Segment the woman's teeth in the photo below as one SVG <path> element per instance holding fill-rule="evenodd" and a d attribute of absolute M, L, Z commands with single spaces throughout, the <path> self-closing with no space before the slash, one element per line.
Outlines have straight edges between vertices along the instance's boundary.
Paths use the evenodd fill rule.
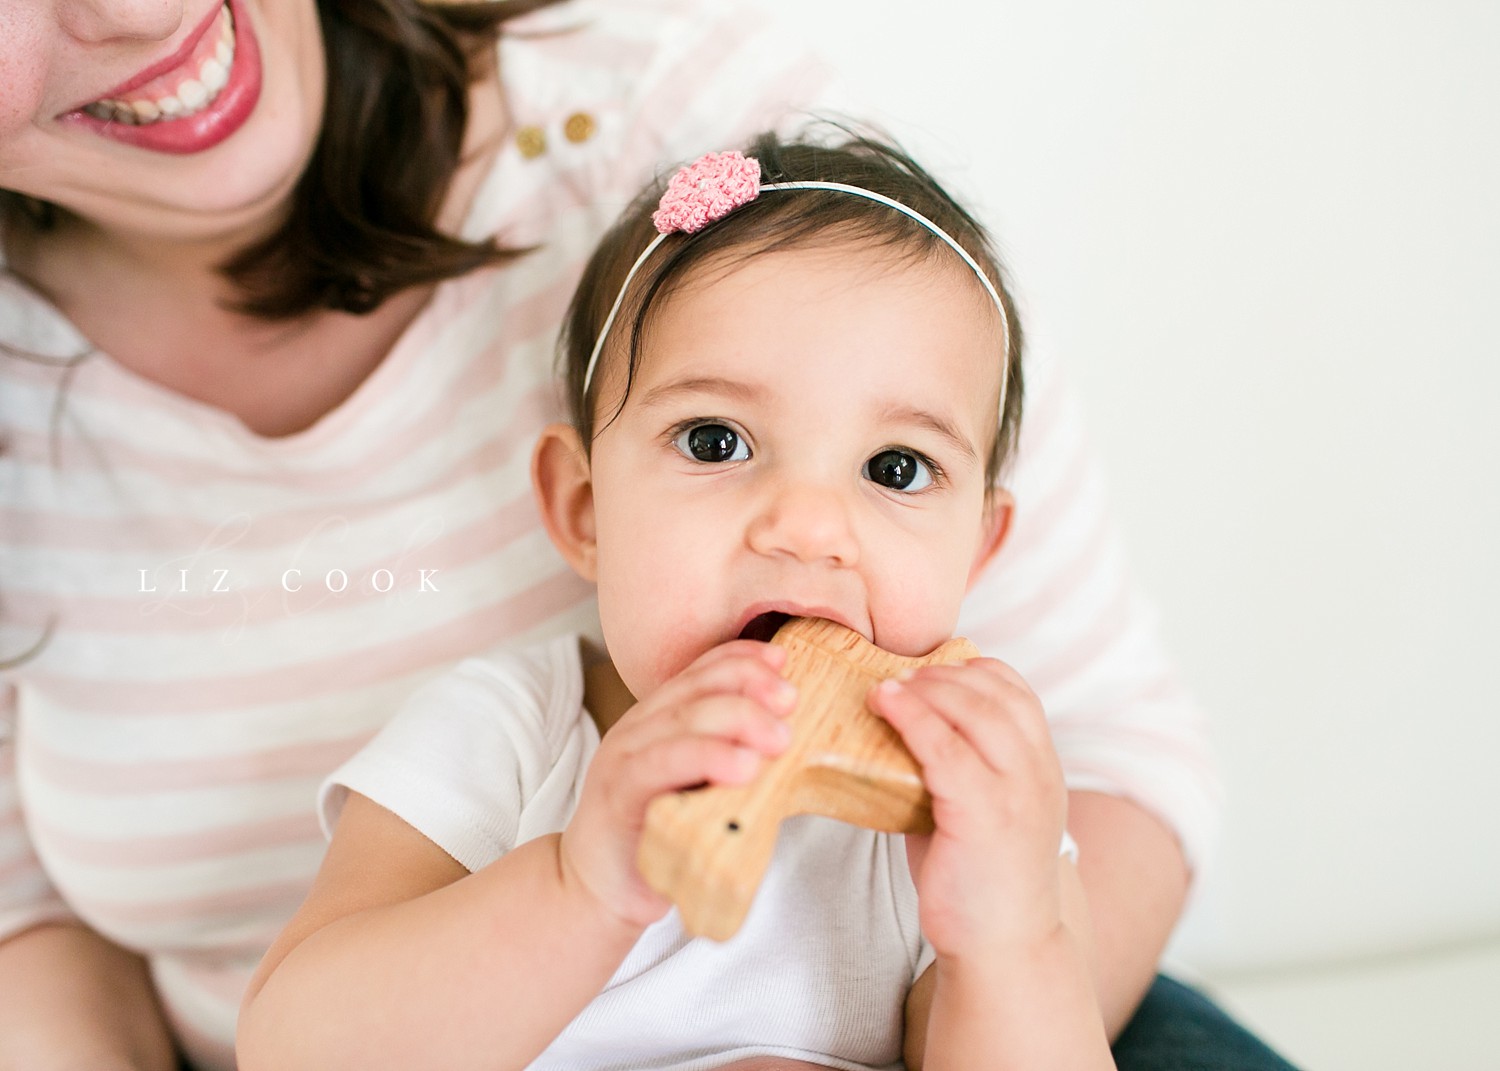
<path fill-rule="evenodd" d="M 142 125 L 190 116 L 209 106 L 228 83 L 235 53 L 235 38 L 232 16 L 226 11 L 220 23 L 221 28 L 216 45 L 199 63 L 196 72 L 180 81 L 171 93 L 158 97 L 131 99 L 103 99 L 85 106 L 83 111 L 96 119 Z"/>

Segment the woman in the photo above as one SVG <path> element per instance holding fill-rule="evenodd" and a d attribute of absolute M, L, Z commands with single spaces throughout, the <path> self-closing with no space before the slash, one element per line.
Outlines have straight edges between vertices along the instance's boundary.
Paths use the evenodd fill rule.
<path fill-rule="evenodd" d="M 0 17 L 0 184 L 5 190 L 0 326 L 6 560 L 0 654 L 9 665 L 0 704 L 0 1066 L 168 1068 L 179 1050 L 200 1068 L 231 1068 L 234 1015 L 248 972 L 304 895 L 323 849 L 311 806 L 317 781 L 372 735 L 413 688 L 462 656 L 491 645 L 591 625 L 588 597 L 549 548 L 526 493 L 526 456 L 536 428 L 558 413 L 550 365 L 555 328 L 586 252 L 634 188 L 657 166 L 730 144 L 817 98 L 820 76 L 747 10 L 665 3 L 431 5 L 402 0 L 13 0 Z M 1016 534 L 969 604 L 965 632 L 1021 669 L 1046 699 L 1073 790 L 1070 815 L 1098 933 L 1102 1001 L 1116 1031 L 1146 991 L 1210 825 L 1214 789 L 1194 708 L 1182 696 L 1112 551 L 1074 417 L 1045 364 L 1031 370 L 1033 420 L 1013 482 L 1022 502 Z"/>

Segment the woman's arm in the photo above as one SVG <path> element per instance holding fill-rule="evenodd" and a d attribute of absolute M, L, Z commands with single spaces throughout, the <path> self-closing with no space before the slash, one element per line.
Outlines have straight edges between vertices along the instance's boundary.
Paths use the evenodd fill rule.
<path fill-rule="evenodd" d="M 39 925 L 0 943 L 0 1071 L 170 1071 L 177 1065 L 173 1046 L 143 960 L 77 923 Z"/>
<path fill-rule="evenodd" d="M 1096 931 L 1101 1009 L 1112 1038 L 1119 1034 L 1154 977 L 1157 961 L 1185 900 L 1191 865 L 1211 850 L 1220 804 L 1218 777 L 1202 710 L 1185 689 L 1156 626 L 1156 616 L 1129 575 L 1127 556 L 1115 529 L 1099 466 L 1089 447 L 1081 411 L 1055 363 L 1037 354 L 1027 356 L 1027 418 L 1010 485 L 1020 505 L 1005 547 L 976 582 L 959 629 L 983 651 L 1003 652 L 1043 698 L 1056 747 L 1069 781 L 1068 827 L 1079 847 L 1079 870 Z"/>
<path fill-rule="evenodd" d="M 432 1066 L 454 1071 L 526 1066 L 604 986 L 641 932 L 611 913 L 566 872 L 555 835 L 531 840 L 473 875 L 402 819 L 364 797 L 351 792 L 310 896 L 268 953 L 248 988 L 240 1019 L 236 1053 L 241 1071 L 295 1071 L 349 1066 L 371 1071 Z"/>
<path fill-rule="evenodd" d="M 1182 909 L 1189 884 L 1189 871 L 1177 839 L 1162 823 L 1130 800 L 1096 793 L 1074 792 L 1069 794 L 1068 829 L 1079 847 L 1079 875 L 1088 901 L 1095 940 L 1099 1002 L 1111 1040 L 1118 1037 L 1155 977 L 1158 960 Z"/>

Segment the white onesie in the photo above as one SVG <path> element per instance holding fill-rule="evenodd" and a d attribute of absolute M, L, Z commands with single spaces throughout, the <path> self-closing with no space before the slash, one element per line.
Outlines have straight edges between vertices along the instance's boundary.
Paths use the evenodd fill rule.
<path fill-rule="evenodd" d="M 754 1055 L 777 1055 L 842 1069 L 900 1068 L 905 995 L 934 954 L 919 932 L 916 895 L 906 865 L 903 840 L 816 816 L 784 822 L 770 869 L 742 929 L 725 944 L 686 935 L 675 910 L 647 929 L 604 989 L 533 1064 L 533 1069 L 698 1071 Z M 319 793 L 324 832 L 331 830 L 349 789 L 360 792 L 407 821 L 473 872 L 533 838 L 564 829 L 573 812 L 600 735 L 583 706 L 583 678 L 577 637 L 565 637 L 548 644 L 473 658 L 418 691 L 370 744 L 332 774 Z"/>

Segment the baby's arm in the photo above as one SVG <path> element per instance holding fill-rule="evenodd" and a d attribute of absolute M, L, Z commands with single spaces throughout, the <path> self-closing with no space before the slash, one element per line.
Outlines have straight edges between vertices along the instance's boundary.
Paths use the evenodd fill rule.
<path fill-rule="evenodd" d="M 558 834 L 528 842 L 473 875 L 403 820 L 359 794 L 350 793 L 311 894 L 272 947 L 250 984 L 241 1013 L 236 1055 L 242 1071 L 296 1071 L 301 1068 L 522 1067 L 543 1049 L 605 983 L 640 933 L 571 882 L 560 865 Z"/>
<path fill-rule="evenodd" d="M 472 874 L 405 821 L 366 798 L 351 793 L 310 896 L 255 973 L 242 1007 L 237 1052 L 241 1071 L 293 1071 L 353 1066 L 368 1071 L 422 1067 L 503 1069 L 528 1065 L 602 989 L 644 929 L 670 906 L 642 883 L 633 863 L 647 803 L 662 792 L 702 782 L 741 783 L 756 775 L 761 757 L 783 751 L 788 697 L 776 671 L 784 655 L 779 649 L 743 641 L 714 649 L 629 711 L 606 734 L 588 769 L 577 810 L 564 833 L 528 841 Z"/>
<path fill-rule="evenodd" d="M 920 764 L 933 799 L 934 833 L 907 837 L 908 855 L 919 898 L 921 925 L 937 956 L 908 996 L 905 1057 L 912 1069 L 1089 1069 L 1114 1067 L 1094 985 L 1093 947 L 1086 902 L 1074 865 L 1058 853 L 1066 810 L 1066 790 L 1039 701 L 1014 670 L 992 659 L 975 659 L 961 666 L 923 668 L 902 684 L 888 682 L 871 692 L 870 705 L 899 731 Z"/>
<path fill-rule="evenodd" d="M 1071 861 L 1060 857 L 1058 865 L 1062 903 L 1061 928 L 1029 948 L 1017 948 L 994 961 L 995 971 L 944 969 L 936 962 L 919 977 L 907 1000 L 904 1057 L 910 1071 L 936 1071 L 943 1068 L 1113 1068 L 1091 980 L 1088 910 L 1081 882 Z"/>

